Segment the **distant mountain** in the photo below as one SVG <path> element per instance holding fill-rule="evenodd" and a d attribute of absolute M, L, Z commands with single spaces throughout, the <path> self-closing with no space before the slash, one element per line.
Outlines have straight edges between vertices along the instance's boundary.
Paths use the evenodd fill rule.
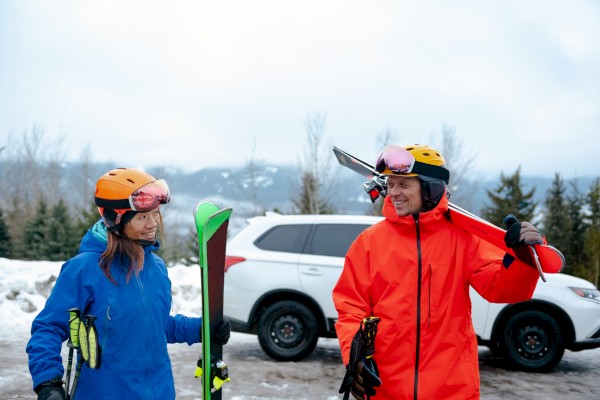
<path fill-rule="evenodd" d="M 287 214 L 294 211 L 292 199 L 296 198 L 300 189 L 299 168 L 292 165 L 282 165 L 260 164 L 252 171 L 239 167 L 207 168 L 191 173 L 186 173 L 172 168 L 158 167 L 147 170 L 156 177 L 166 179 L 172 191 L 172 204 L 164 211 L 170 220 L 181 221 L 184 227 L 191 223 L 191 211 L 198 200 L 212 200 L 223 206 L 233 206 L 235 218 L 243 218 L 276 209 Z M 345 168 L 336 165 L 332 171 L 330 182 L 326 182 L 324 189 L 331 203 L 336 206 L 338 213 L 361 214 L 368 212 L 371 204 L 362 188 L 363 178 Z M 495 190 L 499 184 L 499 177 L 495 180 L 479 180 L 473 183 L 475 189 L 472 195 L 469 210 L 478 214 L 484 205 L 489 204 L 486 190 Z M 535 186 L 535 201 L 542 205 L 553 178 L 521 176 L 525 191 Z M 76 163 L 66 163 L 60 166 L 61 185 L 69 188 L 77 181 L 81 166 Z M 89 166 L 90 185 L 93 187 L 96 177 L 117 166 L 106 163 L 100 163 Z M 576 179 L 580 192 L 587 193 L 592 182 L 597 177 L 587 176 Z M 65 201 L 73 201 L 74 196 L 66 196 Z M 0 168 L 8 167 L 0 161 Z M 572 187 L 566 181 L 568 191 Z M 255 184 L 251 184 L 253 175 Z M 0 200 L 4 200 L 1 192 Z"/>
<path fill-rule="evenodd" d="M 252 185 L 249 172 L 241 168 L 206 168 L 191 174 L 177 174 L 169 176 L 169 184 L 172 189 L 174 199 L 181 195 L 198 199 L 209 198 L 218 198 L 234 208 L 238 204 L 248 206 L 252 198 Z M 254 173 L 256 185 L 256 203 L 266 210 L 278 209 L 287 212 L 292 212 L 292 199 L 295 199 L 300 188 L 299 172 L 297 167 L 287 166 L 262 165 Z M 340 168 L 333 176 L 332 182 L 327 183 L 331 202 L 337 206 L 338 212 L 343 213 L 361 214 L 367 212 L 370 206 L 370 201 L 362 188 L 363 178 L 353 172 Z M 521 176 L 524 192 L 535 187 L 534 200 L 542 205 L 554 178 L 549 177 L 537 177 Z M 478 213 L 484 205 L 489 204 L 486 190 L 495 190 L 501 181 L 497 180 L 478 181 L 475 185 L 475 191 L 473 195 L 471 211 Z M 576 179 L 580 192 L 586 193 L 595 177 L 588 176 Z M 567 180 L 567 190 L 572 188 Z"/>

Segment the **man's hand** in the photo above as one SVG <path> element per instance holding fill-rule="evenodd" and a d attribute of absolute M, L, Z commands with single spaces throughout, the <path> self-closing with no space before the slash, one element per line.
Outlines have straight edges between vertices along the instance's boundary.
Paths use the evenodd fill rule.
<path fill-rule="evenodd" d="M 371 396 L 375 395 L 376 391 L 374 388 L 380 386 L 381 382 L 378 369 L 374 359 L 370 358 L 361 360 L 357 363 L 357 367 L 354 379 L 351 386 L 350 392 L 355 399 L 359 400 L 363 400 Z"/>
<path fill-rule="evenodd" d="M 505 243 L 509 248 L 513 248 L 524 245 L 543 244 L 543 239 L 539 232 L 531 223 L 527 222 L 520 222 L 512 225 L 507 231 L 505 235 Z"/>

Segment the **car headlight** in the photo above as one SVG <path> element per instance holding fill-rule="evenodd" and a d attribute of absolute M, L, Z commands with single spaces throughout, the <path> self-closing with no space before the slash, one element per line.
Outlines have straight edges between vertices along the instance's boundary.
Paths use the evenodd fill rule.
<path fill-rule="evenodd" d="M 600 302 L 600 290 L 587 288 L 570 287 L 571 290 L 576 294 L 581 297 L 599 302 Z"/>

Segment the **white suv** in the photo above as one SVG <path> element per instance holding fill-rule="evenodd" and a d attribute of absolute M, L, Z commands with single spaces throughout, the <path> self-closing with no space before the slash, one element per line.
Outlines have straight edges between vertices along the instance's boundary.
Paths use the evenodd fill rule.
<path fill-rule="evenodd" d="M 251 218 L 246 226 L 227 243 L 224 313 L 231 322 L 233 331 L 257 334 L 262 348 L 269 356 L 281 361 L 295 361 L 303 359 L 314 350 L 318 337 L 335 337 L 334 325 L 337 315 L 332 299 L 332 291 L 343 267 L 344 257 L 351 243 L 362 230 L 379 221 L 381 217 L 353 215 L 282 215 L 268 212 L 266 216 Z M 548 274 L 546 283 L 540 281 L 531 301 L 514 304 L 491 304 L 471 290 L 473 323 L 480 342 L 507 359 L 513 367 L 531 371 L 549 371 L 560 361 L 565 349 L 580 350 L 600 347 L 600 292 L 588 281 L 562 274 Z"/>

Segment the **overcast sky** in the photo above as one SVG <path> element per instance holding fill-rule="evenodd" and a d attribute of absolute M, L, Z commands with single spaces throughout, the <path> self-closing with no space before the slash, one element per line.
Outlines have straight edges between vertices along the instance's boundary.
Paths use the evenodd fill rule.
<path fill-rule="evenodd" d="M 455 136 L 475 159 L 476 172 L 494 178 L 501 172 L 512 173 L 521 164 L 522 174 L 551 176 L 558 170 L 565 177 L 600 175 L 600 2 L 594 0 L 478 1 L 212 1 L 60 1 L 1 0 L 0 5 L 0 148 L 35 125 L 44 128 L 47 137 L 66 136 L 67 157 L 75 161 L 88 145 L 95 160 L 142 167 L 169 165 L 192 171 L 211 166 L 241 165 L 249 160 L 255 145 L 255 159 L 276 163 L 296 163 L 306 142 L 305 117 L 319 113 L 326 115 L 325 144 L 336 146 L 374 163 L 377 134 L 386 129 L 397 132 L 397 144 L 432 143 L 444 125 L 455 128 Z"/>

